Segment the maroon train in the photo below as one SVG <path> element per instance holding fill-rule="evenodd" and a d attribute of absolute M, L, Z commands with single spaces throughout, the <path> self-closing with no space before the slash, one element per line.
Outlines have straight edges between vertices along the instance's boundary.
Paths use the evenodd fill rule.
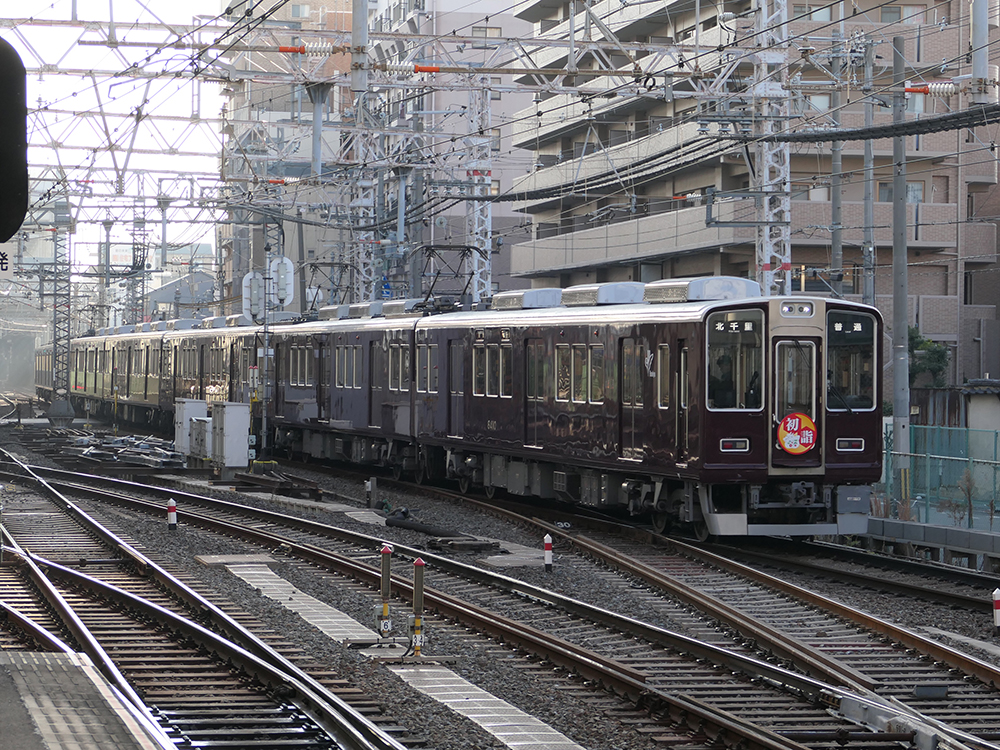
<path fill-rule="evenodd" d="M 823 535 L 865 533 L 871 485 L 881 476 L 881 317 L 874 308 L 840 300 L 806 297 L 761 297 L 756 283 L 731 276 L 501 292 L 490 310 L 430 314 L 411 300 L 324 308 L 317 321 L 255 326 L 239 316 L 146 324 L 74 339 L 71 351 L 71 401 L 77 410 L 170 428 L 175 398 L 249 402 L 267 405 L 268 443 L 304 456 L 388 467 L 396 476 L 457 480 L 461 488 L 567 500 L 578 504 L 650 515 L 656 528 L 689 524 L 700 535 Z M 51 398 L 51 347 L 37 352 L 38 395 Z"/>

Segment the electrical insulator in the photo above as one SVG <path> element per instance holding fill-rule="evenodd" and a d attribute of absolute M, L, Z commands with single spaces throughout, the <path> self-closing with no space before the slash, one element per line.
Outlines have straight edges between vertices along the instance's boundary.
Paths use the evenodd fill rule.
<path fill-rule="evenodd" d="M 720 23 L 724 23 L 729 22 L 734 20 L 738 16 L 733 12 L 726 11 L 728 12 L 723 12 L 718 15 L 718 19 Z"/>
<path fill-rule="evenodd" d="M 952 82 L 932 82 L 927 84 L 928 93 L 933 96 L 949 96 L 957 93 L 957 86 Z"/>
<path fill-rule="evenodd" d="M 329 43 L 318 42 L 304 44 L 304 53 L 308 55 L 318 56 L 323 55 L 331 55 L 338 51 L 342 51 L 342 48 Z"/>

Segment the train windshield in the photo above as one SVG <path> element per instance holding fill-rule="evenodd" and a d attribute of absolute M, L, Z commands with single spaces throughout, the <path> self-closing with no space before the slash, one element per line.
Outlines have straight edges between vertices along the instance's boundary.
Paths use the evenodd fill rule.
<path fill-rule="evenodd" d="M 872 410 L 875 406 L 874 353 L 875 347 L 875 320 L 870 314 L 839 311 L 828 311 L 827 394 L 826 409 L 834 411 Z"/>
<path fill-rule="evenodd" d="M 735 409 L 758 410 L 762 407 L 761 386 L 763 366 L 763 312 L 759 310 L 738 310 L 713 313 L 708 317 L 707 396 L 709 409 Z"/>

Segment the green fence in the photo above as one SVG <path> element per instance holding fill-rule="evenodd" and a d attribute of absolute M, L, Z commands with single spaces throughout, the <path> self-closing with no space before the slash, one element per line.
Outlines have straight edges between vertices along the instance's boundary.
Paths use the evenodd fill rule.
<path fill-rule="evenodd" d="M 873 509 L 873 514 L 929 523 L 984 529 L 1000 528 L 1000 503 L 997 499 L 997 491 L 1000 486 L 1000 431 L 975 430 L 937 426 L 910 426 L 910 469 L 902 503 L 896 500 L 894 463 L 899 457 L 893 451 L 891 421 L 887 420 L 885 436 L 885 465 L 884 482 L 876 488 L 877 507 Z"/>

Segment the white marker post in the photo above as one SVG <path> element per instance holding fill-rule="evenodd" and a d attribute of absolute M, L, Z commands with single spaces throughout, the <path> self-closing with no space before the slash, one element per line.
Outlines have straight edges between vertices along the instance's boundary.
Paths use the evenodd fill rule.
<path fill-rule="evenodd" d="M 553 562 L 552 543 L 553 541 L 551 535 L 547 534 L 543 538 L 544 544 L 544 564 L 545 572 L 551 572 Z"/>
<path fill-rule="evenodd" d="M 1000 588 L 998 588 L 993 590 L 992 594 L 993 602 L 994 632 L 994 636 L 1000 636 Z"/>
<path fill-rule="evenodd" d="M 172 498 L 168 500 L 167 510 L 168 524 L 168 530 L 177 530 L 177 513 L 175 501 Z"/>

